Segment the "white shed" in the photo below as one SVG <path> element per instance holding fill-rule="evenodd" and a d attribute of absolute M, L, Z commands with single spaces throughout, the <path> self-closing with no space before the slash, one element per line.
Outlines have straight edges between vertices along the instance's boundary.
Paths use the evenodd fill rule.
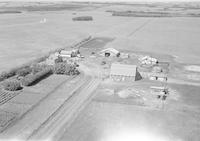
<path fill-rule="evenodd" d="M 100 55 L 107 57 L 111 56 L 114 57 L 114 56 L 118 57 L 120 54 L 121 53 L 117 50 L 113 48 L 107 48 L 105 49 L 101 51 L 100 50 Z"/>
<path fill-rule="evenodd" d="M 167 74 L 163 73 L 152 73 L 149 78 L 151 80 L 165 81 L 167 81 Z"/>
<path fill-rule="evenodd" d="M 64 58 L 67 57 L 65 58 L 70 58 L 72 54 L 72 51 L 62 50 L 61 49 L 60 56 Z"/>

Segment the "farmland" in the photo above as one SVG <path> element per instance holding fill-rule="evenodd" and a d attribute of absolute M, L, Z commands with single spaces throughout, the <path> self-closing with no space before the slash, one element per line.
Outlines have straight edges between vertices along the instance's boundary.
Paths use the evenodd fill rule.
<path fill-rule="evenodd" d="M 199 3 L 167 3 L 163 4 L 157 3 L 151 4 L 91 3 L 11 3 L 2 2 L 0 5 L 1 9 L 0 14 L 0 72 L 6 71 L 26 63 L 43 56 L 56 49 L 64 48 L 66 52 L 75 48 L 73 45 L 86 38 L 91 37 L 87 42 L 76 46 L 79 50 L 81 55 L 78 59 L 78 69 L 81 73 L 76 76 L 66 76 L 66 72 L 51 74 L 45 77 L 33 73 L 32 68 L 28 79 L 36 81 L 24 86 L 22 83 L 24 89 L 14 92 L 1 90 L 0 117 L 0 139 L 13 139 L 18 138 L 22 140 L 38 140 L 50 138 L 62 141 L 68 140 L 71 141 L 121 141 L 127 138 L 127 141 L 131 140 L 174 141 L 199 141 L 200 127 L 200 110 L 199 100 L 200 80 L 200 47 L 200 32 Z M 134 82 L 115 82 L 109 78 L 112 63 L 117 63 L 135 65 L 144 78 L 140 81 Z M 127 58 L 117 57 L 107 57 L 99 52 L 106 48 L 114 48 L 124 55 L 128 54 Z M 151 80 L 150 77 L 155 66 L 158 68 L 161 66 L 160 72 L 167 75 L 167 81 Z M 167 94 L 165 98 L 153 91 L 151 86 L 159 88 L 167 87 Z M 63 64 L 74 59 L 72 57 L 65 62 L 61 62 L 60 66 L 54 62 L 53 68 L 49 66 L 49 71 L 55 70 L 62 72 Z M 145 57 L 158 60 L 154 65 L 150 66 L 142 64 L 141 58 Z M 8 79 L 18 79 L 16 75 Z M 162 13 L 169 13 L 169 15 L 162 15 Z M 127 12 L 133 14 L 127 16 Z M 78 17 L 81 19 L 72 21 Z M 115 12 L 120 15 L 112 14 Z M 31 68 L 35 66 L 33 65 L 28 67 Z"/>
<path fill-rule="evenodd" d="M 180 73 L 182 64 L 173 61 L 173 56 L 172 58 L 168 56 L 154 53 L 129 51 L 130 56 L 135 60 L 133 56 L 138 56 L 142 54 L 150 54 L 164 61 L 168 60 L 171 64 L 169 80 L 167 86 L 169 89 L 169 95 L 165 101 L 158 100 L 155 95 L 151 92 L 150 87 L 153 86 L 162 86 L 167 84 L 153 81 L 144 80 L 132 83 L 116 83 L 106 79 L 102 82 L 93 94 L 93 97 L 89 104 L 81 112 L 74 121 L 70 125 L 66 124 L 63 131 L 63 136 L 60 137 L 60 141 L 69 140 L 75 141 L 79 140 L 84 141 L 86 140 L 91 141 L 97 140 L 104 141 L 117 140 L 122 141 L 126 137 L 128 141 L 138 139 L 142 140 L 167 141 L 173 140 L 178 141 L 180 140 L 185 141 L 191 140 L 198 141 L 199 137 L 199 129 L 200 127 L 198 123 L 199 117 L 199 110 L 200 105 L 198 104 L 199 96 L 198 92 L 199 90 L 199 80 L 194 81 L 196 83 L 188 83 L 193 82 L 191 79 L 183 79 L 187 81 L 177 81 L 178 79 L 182 80 L 184 75 L 184 68 Z M 86 48 L 88 52 L 98 50 L 94 47 L 94 40 L 83 47 L 82 51 Z M 89 59 L 91 64 L 93 63 L 100 64 L 100 60 L 98 57 Z M 113 59 L 104 59 L 107 64 Z M 171 81 L 171 77 L 176 78 L 175 82 Z M 102 41 L 104 40 L 97 39 L 96 43 L 98 47 L 98 41 Z M 130 59 L 130 63 L 136 64 Z M 100 67 L 101 72 L 105 71 Z M 183 126 L 185 130 L 182 130 Z M 178 66 L 180 70 L 178 71 Z M 111 42 L 106 45 L 109 45 Z"/>
<path fill-rule="evenodd" d="M 148 18 L 140 17 L 136 18 L 124 17 L 114 17 L 109 13 L 104 12 L 109 9 L 116 9 L 116 7 L 102 6 L 96 10 L 88 10 L 75 12 L 79 16 L 89 15 L 93 17 L 95 21 L 78 23 L 72 21 L 74 10 L 67 10 L 48 12 L 43 11 L 33 12 L 26 12 L 19 14 L 0 15 L 0 29 L 1 33 L 0 38 L 0 53 L 1 71 L 11 68 L 15 65 L 20 65 L 41 55 L 50 50 L 70 45 L 76 41 L 89 35 L 107 36 L 116 38 L 113 44 L 120 48 L 121 47 L 133 50 L 150 51 L 152 50 L 176 56 L 178 60 L 182 61 L 192 62 L 200 60 L 198 56 L 200 52 L 198 46 L 199 42 L 198 37 L 200 31 L 199 26 L 199 18 L 190 17 L 190 18 L 185 17 L 175 18 Z M 124 6 L 127 10 L 131 6 Z M 164 48 L 166 52 L 162 52 Z M 187 58 L 183 57 L 187 54 Z"/>

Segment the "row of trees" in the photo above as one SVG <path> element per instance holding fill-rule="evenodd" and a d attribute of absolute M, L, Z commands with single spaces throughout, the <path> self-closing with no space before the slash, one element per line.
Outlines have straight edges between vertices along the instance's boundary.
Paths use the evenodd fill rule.
<path fill-rule="evenodd" d="M 77 65 L 75 64 L 69 64 L 65 62 L 62 61 L 62 58 L 61 60 L 57 60 L 57 61 L 54 66 L 50 66 L 37 64 L 33 65 L 28 67 L 28 66 L 18 70 L 15 74 L 16 76 L 13 78 L 8 79 L 3 82 L 2 85 L 5 90 L 14 91 L 15 91 L 19 90 L 23 88 L 23 86 L 30 86 L 37 83 L 38 82 L 48 76 L 54 73 L 54 74 L 65 75 L 76 75 L 80 74 L 80 73 L 77 68 Z"/>

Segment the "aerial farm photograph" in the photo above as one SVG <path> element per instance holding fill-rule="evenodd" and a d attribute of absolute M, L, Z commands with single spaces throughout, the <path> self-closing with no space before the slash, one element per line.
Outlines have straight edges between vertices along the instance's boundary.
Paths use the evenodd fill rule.
<path fill-rule="evenodd" d="M 97 0 L 0 0 L 0 141 L 200 141 L 200 0 Z"/>

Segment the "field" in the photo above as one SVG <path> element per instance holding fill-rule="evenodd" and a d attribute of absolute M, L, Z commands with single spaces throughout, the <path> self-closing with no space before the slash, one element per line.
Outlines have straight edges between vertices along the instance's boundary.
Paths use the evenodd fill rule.
<path fill-rule="evenodd" d="M 53 90 L 57 90 L 50 96 L 49 101 L 44 99 L 44 103 L 38 104 L 38 109 L 34 110 L 36 115 L 41 112 L 43 116 L 44 124 L 41 133 L 31 126 L 29 128 L 25 123 L 32 123 L 35 119 L 30 115 L 20 121 L 23 128 L 17 125 L 12 127 L 11 132 L 20 129 L 19 133 L 29 136 L 24 129 L 29 129 L 29 134 L 33 130 L 37 138 L 37 133 L 44 136 L 51 133 L 51 119 L 55 127 L 59 126 L 63 127 L 63 135 L 60 135 L 60 140 L 79 141 L 122 141 L 125 137 L 127 140 L 172 141 L 199 141 L 200 128 L 199 119 L 200 121 L 199 89 L 200 75 L 199 71 L 200 61 L 200 39 L 200 18 L 191 14 L 199 14 L 200 3 L 166 4 L 129 4 L 71 3 L 58 4 L 50 3 L 9 3 L 0 3 L 2 10 L 0 14 L 0 72 L 4 71 L 32 60 L 43 55 L 52 50 L 63 47 L 68 47 L 86 37 L 90 36 L 94 37 L 91 41 L 81 46 L 80 51 L 85 58 L 81 61 L 79 68 L 86 74 L 80 83 L 78 78 L 72 87 L 67 88 L 70 83 L 63 86 L 61 90 L 57 89 L 58 81 L 54 81 L 54 77 L 51 77 L 28 89 L 23 92 L 27 93 L 31 91 L 32 95 L 18 95 L 3 105 L 0 122 L 2 127 L 14 119 L 18 116 L 15 111 L 7 114 L 3 110 L 8 105 L 9 109 L 15 109 L 12 103 L 21 103 L 25 105 L 32 102 L 36 101 L 41 97 L 31 96 L 34 94 L 49 94 Z M 149 88 L 153 85 L 161 84 L 164 86 L 167 84 L 148 80 L 145 77 L 141 82 L 127 83 L 116 83 L 102 79 L 102 75 L 107 75 L 109 72 L 109 64 L 115 62 L 127 63 L 131 64 L 138 65 L 138 58 L 145 55 L 149 55 L 157 58 L 162 61 L 170 63 L 169 70 L 169 79 L 167 85 L 170 89 L 170 94 L 165 101 L 161 102 L 156 97 L 152 96 Z M 115 58 L 108 58 L 100 56 L 97 52 L 107 47 L 112 47 L 130 55 L 129 59 Z M 140 15 L 141 14 L 140 13 L 151 12 L 164 12 L 190 14 L 190 17 L 186 16 L 176 17 L 158 17 Z M 114 95 L 108 95 L 106 89 L 115 89 L 114 94 L 123 89 L 127 89 L 131 86 L 132 98 L 124 98 Z M 140 16 L 135 17 L 119 16 L 113 16 L 112 11 L 135 11 L 139 12 Z M 91 21 L 73 21 L 73 17 L 80 17 L 83 16 L 90 16 L 94 19 Z M 63 97 L 69 98 L 58 113 L 57 109 L 64 100 Z M 48 106 L 50 102 L 57 115 L 52 116 L 52 110 Z M 44 114 L 41 108 L 47 108 L 49 117 Z M 20 107 L 16 110 L 26 111 L 26 107 Z M 9 134 L 9 129 L 6 135 L 11 138 L 16 136 Z M 107 65 L 103 66 L 101 61 L 106 61 Z M 40 127 L 39 118 L 37 124 L 38 130 Z M 68 78 L 59 78 L 61 82 Z M 63 123 L 68 119 L 70 123 Z M 15 11 L 21 11 L 16 14 Z M 58 100 L 54 101 L 57 96 Z M 49 120 L 46 125 L 47 118 Z M 95 52 L 92 57 L 92 52 Z"/>
<path fill-rule="evenodd" d="M 72 11 L 74 10 L 50 11 L 24 12 L 20 14 L 1 14 L 0 17 L 0 59 L 1 71 L 6 70 L 20 64 L 22 64 L 39 56 L 50 50 L 67 46 L 89 35 L 98 36 L 106 36 L 115 38 L 115 41 L 110 45 L 117 48 L 130 49 L 130 50 L 151 51 L 160 53 L 173 55 L 177 60 L 190 63 L 199 63 L 199 58 L 200 50 L 198 46 L 200 44 L 200 40 L 198 40 L 200 31 L 199 27 L 200 19 L 192 17 L 188 18 L 187 17 L 175 18 L 160 18 L 128 17 L 114 17 L 109 13 L 104 11 L 109 10 L 116 9 L 116 7 L 106 6 L 104 5 L 97 9 L 81 10 Z M 95 21 L 85 22 L 73 22 L 72 18 L 76 16 L 92 16 Z M 120 6 L 130 10 L 131 6 Z M 77 15 L 73 15 L 74 12 Z"/>
<path fill-rule="evenodd" d="M 162 105 L 159 100 L 155 99 L 154 104 L 149 105 L 151 98 L 148 98 L 150 94 L 146 93 L 145 96 L 146 101 L 144 101 L 134 93 L 132 94 L 132 98 L 120 98 L 115 95 L 106 94 L 106 93 L 101 86 L 94 95 L 96 95 L 94 98 L 76 119 L 71 126 L 60 140 L 61 141 L 67 140 L 76 141 L 78 140 L 83 141 L 87 140 L 88 141 L 120 141 L 125 140 L 129 141 L 133 140 L 150 141 L 188 141 L 190 140 L 195 141 L 199 141 L 199 132 L 200 126 L 198 122 L 200 117 L 199 116 L 199 112 L 198 110 L 200 106 L 198 102 L 199 98 L 199 87 L 195 87 L 180 85 L 170 85 L 171 89 L 176 93 L 170 95 L 164 103 L 164 109 Z M 131 88 L 143 91 L 147 88 L 146 82 L 136 83 L 134 85 L 130 85 Z M 117 89 L 122 88 L 119 84 L 117 85 L 113 84 L 107 85 L 104 86 L 110 89 Z M 193 92 L 189 97 L 188 94 L 192 91 Z"/>
<path fill-rule="evenodd" d="M 196 74 L 196 78 L 200 76 L 195 72 L 189 71 L 184 69 L 184 64 L 176 62 L 170 55 L 164 55 L 157 52 L 152 53 L 141 51 L 132 51 L 134 50 L 128 52 L 131 58 L 123 61 L 126 62 L 136 64 L 137 57 L 141 55 L 148 54 L 153 56 L 161 60 L 170 62 L 170 72 L 168 84 L 144 79 L 140 81 L 132 83 L 116 83 L 106 79 L 102 82 L 98 89 L 93 94 L 93 98 L 86 108 L 82 110 L 80 114 L 74 120 L 71 125 L 66 124 L 65 128 L 63 130 L 64 134 L 60 139 L 60 141 L 68 140 L 73 141 L 125 141 L 139 140 L 146 141 L 191 141 L 199 141 L 199 132 L 200 126 L 198 122 L 200 118 L 199 113 L 199 80 L 185 78 L 187 73 L 191 75 Z M 97 52 L 102 49 L 100 48 L 103 43 L 104 42 L 107 47 L 114 42 L 109 42 L 104 38 L 96 38 L 84 45 L 81 50 L 86 58 L 85 60 L 100 66 L 102 60 L 105 60 L 107 64 L 111 63 L 118 60 L 110 58 L 98 57 L 90 58 L 91 52 Z M 152 86 L 167 86 L 169 89 L 169 94 L 166 99 L 163 101 L 157 98 L 157 95 L 152 94 L 150 88 Z M 102 65 L 97 69 L 104 73 L 103 66 Z M 124 92 L 124 95 L 119 96 L 119 92 Z M 130 96 L 126 97 L 127 93 L 130 93 Z M 172 76 L 175 81 L 170 80 Z M 121 46 L 122 52 L 125 52 Z M 127 90 L 129 91 L 122 91 Z"/>

